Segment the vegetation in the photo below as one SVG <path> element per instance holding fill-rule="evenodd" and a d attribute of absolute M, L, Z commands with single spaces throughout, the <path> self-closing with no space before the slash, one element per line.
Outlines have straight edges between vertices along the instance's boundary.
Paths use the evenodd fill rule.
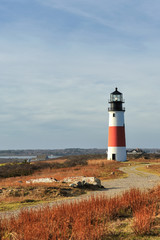
<path fill-rule="evenodd" d="M 152 165 L 146 166 L 145 170 L 146 170 L 150 172 L 155 173 L 159 175 L 160 175 L 160 164 L 155 164 L 157 165 Z"/>
<path fill-rule="evenodd" d="M 106 159 L 106 155 L 102 154 L 97 154 L 93 155 L 89 155 L 69 156 L 56 159 L 48 161 L 36 161 L 31 163 L 27 163 L 26 161 L 21 163 L 17 162 L 4 164 L 0 165 L 0 178 L 7 178 L 21 176 L 27 176 L 33 174 L 38 171 L 42 171 L 46 169 L 50 169 L 50 171 L 52 170 L 61 169 L 62 169 L 63 172 L 65 167 L 66 168 L 66 172 L 68 168 L 72 168 L 78 166 L 87 166 L 89 161 L 91 165 L 97 165 L 97 163 L 94 164 L 94 160 L 99 160 L 99 164 L 98 165 L 103 169 L 101 169 L 103 173 L 102 174 L 98 174 L 97 177 L 103 177 L 104 174 L 106 178 L 108 178 L 106 173 L 115 171 L 117 175 L 121 172 L 117 170 L 123 164 L 116 162 L 107 162 Z"/>
<path fill-rule="evenodd" d="M 61 184 L 57 183 L 53 184 L 54 183 L 46 184 L 35 184 L 13 187 L 2 188 L 0 194 L 0 211 L 14 210 L 19 208 L 25 205 L 35 205 L 35 204 L 53 201 L 56 199 L 59 199 L 69 197 L 74 197 L 85 193 L 85 190 L 83 189 L 69 187 L 67 184 Z"/>
<path fill-rule="evenodd" d="M 62 168 L 66 168 L 75 166 L 80 165 L 87 165 L 87 160 L 83 157 L 78 156 L 77 159 L 74 157 L 69 157 L 64 163 L 60 163 L 52 161 L 50 163 L 43 161 L 44 162 L 37 161 L 39 162 L 33 162 L 32 164 L 26 163 L 28 162 L 18 163 L 19 162 L 4 164 L 0 165 L 0 178 L 6 178 L 20 176 L 25 176 L 33 174 L 35 171 L 44 169 L 48 168 L 53 169 Z"/>
<path fill-rule="evenodd" d="M 88 200 L 66 204 L 59 205 L 52 207 L 47 207 L 35 210 L 22 210 L 18 216 L 13 216 L 10 218 L 0 218 L 0 239 L 3 240 L 58 240 L 114 240 L 118 239 L 123 240 L 156 240 L 160 238 L 160 186 L 155 189 L 145 192 L 135 189 L 131 189 L 130 191 L 126 191 L 123 195 L 112 198 L 107 198 L 101 194 L 100 197 L 92 197 Z M 0 166 L 0 172 L 1 176 L 0 183 L 0 210 L 14 209 L 26 205 L 36 204 L 41 201 L 52 201 L 57 198 L 72 197 L 84 193 L 83 189 L 74 189 L 64 184 L 57 183 L 47 184 L 33 184 L 27 185 L 25 181 L 32 178 L 53 177 L 60 180 L 66 177 L 77 176 L 94 176 L 103 179 L 112 179 L 125 176 L 123 172 L 119 170 L 119 167 L 140 163 L 149 163 L 156 162 L 158 167 L 159 159 L 133 159 L 129 162 L 123 163 L 112 161 L 106 161 L 106 156 L 102 155 L 83 155 L 79 156 L 74 156 L 64 157 L 51 161 L 27 163 L 18 163 L 3 165 Z M 6 171 L 5 175 L 2 174 Z"/>
<path fill-rule="evenodd" d="M 120 177 L 124 175 L 124 173 L 118 169 L 118 168 L 124 164 L 113 161 L 106 161 L 106 158 L 104 158 L 96 159 L 97 155 L 92 158 L 90 155 L 86 156 L 82 155 L 77 157 L 75 156 L 47 161 L 34 162 L 30 164 L 28 163 L 16 163 L 8 164 L 0 166 L 0 172 L 1 176 L 0 183 L 0 211 L 5 211 L 11 209 L 16 209 L 21 207 L 24 205 L 36 204 L 39 202 L 46 202 L 53 201 L 56 199 L 77 196 L 85 193 L 88 191 L 92 190 L 92 188 L 82 189 L 77 189 L 69 187 L 68 185 L 60 182 L 52 183 L 46 183 L 28 184 L 25 182 L 31 179 L 51 177 L 60 180 L 67 177 L 82 176 L 91 177 L 89 176 L 97 177 L 101 179 L 112 179 Z"/>
<path fill-rule="evenodd" d="M 1 165 L 0 168 L 0 178 L 6 178 L 20 176 L 24 176 L 32 174 L 35 171 L 33 170 L 37 170 L 36 166 L 24 163 L 21 164 L 17 163 L 7 163 L 9 164 Z"/>
<path fill-rule="evenodd" d="M 106 157 L 107 159 L 106 154 L 87 154 L 83 155 L 79 155 L 67 156 L 67 159 L 77 161 L 78 160 L 82 161 L 83 160 L 87 160 L 102 159 L 106 159 Z"/>
<path fill-rule="evenodd" d="M 0 164 L 0 178 L 6 178 L 20 176 L 27 176 L 32 174 L 36 172 L 37 171 L 41 171 L 45 169 L 53 169 L 68 168 L 78 166 L 87 166 L 89 161 L 90 163 L 95 161 L 93 160 L 101 160 L 102 165 L 106 165 L 105 163 L 106 161 L 106 154 L 90 154 L 86 155 L 78 155 L 72 156 L 62 157 L 48 161 L 37 161 L 33 162 L 30 164 L 25 161 L 21 162 L 16 162 L 4 164 Z M 129 157 L 130 161 L 139 162 L 144 162 L 144 158 L 148 163 L 152 161 L 153 161 L 153 158 L 151 158 L 153 154 L 143 154 L 143 159 L 141 155 L 142 154 L 135 154 L 134 159 L 132 154 L 130 154 Z M 112 162 L 112 168 L 114 164 L 116 166 L 114 170 L 117 172 L 117 170 L 120 165 L 120 163 L 114 162 L 115 163 Z M 154 157 L 154 162 L 160 162 L 160 160 L 156 157 L 159 155 L 154 154 L 155 159 Z M 108 167 L 111 166 L 111 164 L 106 166 Z M 101 178 L 103 174 L 99 176 Z M 108 169 L 105 169 L 105 173 L 106 171 Z"/>
<path fill-rule="evenodd" d="M 143 171 L 153 174 L 160 175 L 160 161 L 155 164 L 153 164 L 153 162 L 150 163 L 149 161 L 147 165 L 146 164 L 141 166 L 136 169 L 142 171 Z"/>
<path fill-rule="evenodd" d="M 160 186 L 150 192 L 145 192 L 135 189 L 126 192 L 121 196 L 115 197 L 110 199 L 103 196 L 97 197 L 93 197 L 88 200 L 84 200 L 80 202 L 76 202 L 69 204 L 59 205 L 51 208 L 47 207 L 36 211 L 21 211 L 18 217 L 13 217 L 10 219 L 4 219 L 0 221 L 0 236 L 2 240 L 28 240 L 32 239 L 37 240 L 41 239 L 46 240 L 52 240 L 59 239 L 64 240 L 68 239 L 73 240 L 93 240 L 127 239 L 141 239 L 142 236 L 151 236 L 152 238 L 147 239 L 158 239 L 160 236 L 160 232 L 159 228 L 160 224 L 159 212 L 160 200 Z"/>
<path fill-rule="evenodd" d="M 141 162 L 142 160 L 142 158 L 144 162 L 144 159 L 151 160 L 155 159 L 156 160 L 160 159 L 160 154 L 158 153 L 148 153 L 142 152 L 144 153 L 136 154 L 127 154 L 127 159 L 131 160 L 130 159 L 138 160 L 138 158 Z"/>

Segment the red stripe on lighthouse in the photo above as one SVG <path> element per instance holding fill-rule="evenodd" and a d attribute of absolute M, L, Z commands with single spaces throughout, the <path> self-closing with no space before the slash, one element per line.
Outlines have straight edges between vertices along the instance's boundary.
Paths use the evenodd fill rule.
<path fill-rule="evenodd" d="M 125 137 L 125 130 L 124 126 L 109 126 L 108 145 L 108 147 L 124 147 L 126 146 Z"/>

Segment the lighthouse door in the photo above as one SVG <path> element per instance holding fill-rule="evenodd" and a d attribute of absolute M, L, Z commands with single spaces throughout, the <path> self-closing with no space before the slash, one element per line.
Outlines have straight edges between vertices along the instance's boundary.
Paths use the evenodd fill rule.
<path fill-rule="evenodd" d="M 116 154 L 112 154 L 112 160 L 116 160 Z"/>

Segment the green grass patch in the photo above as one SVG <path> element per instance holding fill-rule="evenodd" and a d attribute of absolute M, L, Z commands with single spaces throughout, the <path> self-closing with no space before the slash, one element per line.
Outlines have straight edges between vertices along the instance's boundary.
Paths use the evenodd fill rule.
<path fill-rule="evenodd" d="M 160 164 L 155 164 L 153 165 L 148 165 L 148 167 L 146 166 L 138 166 L 136 169 L 136 170 L 148 173 L 153 174 L 160 176 Z"/>
<path fill-rule="evenodd" d="M 0 166 L 2 166 L 6 165 L 6 163 L 1 163 Z"/>
<path fill-rule="evenodd" d="M 0 212 L 7 211 L 17 210 L 18 209 L 25 206 L 31 206 L 36 205 L 42 203 L 44 203 L 44 201 L 35 200 L 31 199 L 26 199 L 26 200 L 19 202 L 8 202 L 10 203 L 2 202 L 0 204 Z"/>
<path fill-rule="evenodd" d="M 128 176 L 126 173 L 118 169 L 110 169 L 109 172 L 107 167 L 104 167 L 103 171 L 99 174 L 98 178 L 102 179 L 103 180 L 107 180 L 120 178 L 124 178 Z"/>

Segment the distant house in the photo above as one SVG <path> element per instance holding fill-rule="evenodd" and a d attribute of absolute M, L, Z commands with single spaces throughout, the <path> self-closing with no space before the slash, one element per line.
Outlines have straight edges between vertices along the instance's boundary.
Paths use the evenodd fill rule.
<path fill-rule="evenodd" d="M 129 154 L 141 154 L 145 152 L 141 149 L 137 148 L 135 149 L 133 149 L 126 152 Z"/>

